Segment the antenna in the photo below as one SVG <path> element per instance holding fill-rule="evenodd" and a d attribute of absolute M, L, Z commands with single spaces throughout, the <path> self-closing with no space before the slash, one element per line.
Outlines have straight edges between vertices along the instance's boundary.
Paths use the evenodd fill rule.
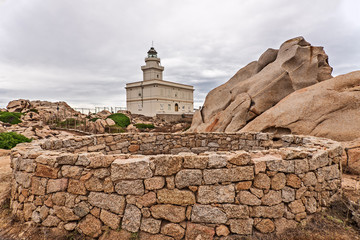
<path fill-rule="evenodd" d="M 152 40 L 152 48 L 153 46 L 154 40 L 153 42 Z"/>

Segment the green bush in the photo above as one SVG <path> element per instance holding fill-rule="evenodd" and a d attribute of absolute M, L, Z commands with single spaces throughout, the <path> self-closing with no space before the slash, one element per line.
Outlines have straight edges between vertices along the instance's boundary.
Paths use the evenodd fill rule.
<path fill-rule="evenodd" d="M 9 112 L 0 112 L 0 121 L 5 122 L 3 123 L 17 124 L 21 122 L 20 118 L 22 114 L 23 113 Z"/>
<path fill-rule="evenodd" d="M 117 124 L 115 125 L 117 125 L 121 127 L 126 128 L 129 124 L 130 126 L 130 121 L 129 116 L 128 118 L 125 114 L 119 113 L 114 113 L 116 114 L 111 114 L 111 115 L 107 117 L 111 119 Z"/>
<path fill-rule="evenodd" d="M 90 121 L 94 122 L 100 118 L 94 117 L 96 118 L 91 118 Z"/>
<path fill-rule="evenodd" d="M 28 111 L 31 112 L 39 113 L 37 109 L 33 108 Z"/>
<path fill-rule="evenodd" d="M 31 142 L 32 140 L 27 138 L 24 136 L 20 134 L 13 132 L 2 132 L 4 133 L 0 133 L 0 148 L 3 149 L 10 149 L 14 147 L 19 143 L 26 142 Z"/>
<path fill-rule="evenodd" d="M 139 129 L 145 129 L 146 128 L 151 129 L 155 128 L 153 124 L 149 124 L 139 123 L 138 124 L 134 124 L 135 127 Z"/>

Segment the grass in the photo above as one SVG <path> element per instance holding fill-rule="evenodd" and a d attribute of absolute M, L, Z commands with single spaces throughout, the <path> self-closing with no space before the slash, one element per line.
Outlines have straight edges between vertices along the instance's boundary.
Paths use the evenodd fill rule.
<path fill-rule="evenodd" d="M 133 125 L 135 126 L 135 127 L 139 129 L 151 129 L 155 128 L 153 124 L 146 124 L 142 123 L 138 123 Z"/>
<path fill-rule="evenodd" d="M 27 142 L 31 142 L 32 140 L 27 138 L 24 136 L 20 134 L 13 132 L 2 132 L 4 133 L 0 133 L 0 149 L 10 149 L 14 147 L 19 143 Z"/>
<path fill-rule="evenodd" d="M 119 113 L 114 113 L 116 114 L 111 114 L 111 115 L 106 118 L 108 118 L 112 119 L 116 124 L 118 126 L 125 128 L 129 125 L 130 125 L 130 121 L 129 116 L 128 118 L 125 114 Z"/>
<path fill-rule="evenodd" d="M 1 121 L 5 123 L 16 124 L 23 122 L 20 119 L 20 118 L 22 114 L 23 113 L 7 112 L 0 112 L 0 121 Z"/>

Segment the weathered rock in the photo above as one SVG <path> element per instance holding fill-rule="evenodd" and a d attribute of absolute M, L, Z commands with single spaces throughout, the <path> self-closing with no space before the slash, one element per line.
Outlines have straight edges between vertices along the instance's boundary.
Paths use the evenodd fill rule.
<path fill-rule="evenodd" d="M 288 187 L 284 187 L 281 191 L 282 196 L 282 200 L 285 202 L 291 202 L 295 200 L 295 190 L 292 188 Z"/>
<path fill-rule="evenodd" d="M 186 169 L 178 172 L 175 177 L 175 183 L 177 187 L 181 189 L 182 188 L 194 185 L 201 185 L 202 179 L 202 174 L 201 170 L 196 170 Z"/>
<path fill-rule="evenodd" d="M 253 224 L 253 219 L 249 218 L 250 219 L 231 219 L 228 221 L 230 225 L 230 231 L 233 233 L 237 234 L 248 235 L 252 234 Z"/>
<path fill-rule="evenodd" d="M 262 233 L 270 233 L 274 231 L 275 229 L 275 224 L 269 219 L 264 219 L 259 222 L 259 223 L 255 225 L 255 228 L 261 232 Z"/>
<path fill-rule="evenodd" d="M 166 189 L 162 189 L 157 192 L 157 198 L 159 203 L 167 204 L 184 205 L 190 205 L 195 204 L 196 201 L 195 196 L 191 191 L 174 189 L 172 190 Z"/>
<path fill-rule="evenodd" d="M 86 204 L 88 203 L 82 201 L 82 202 L 79 203 L 75 205 L 74 209 L 73 207 L 73 212 L 78 216 L 81 218 L 85 216 L 90 212 L 90 208 L 89 204 Z"/>
<path fill-rule="evenodd" d="M 288 174 L 286 180 L 286 185 L 297 189 L 301 187 L 301 180 L 297 175 L 293 174 Z"/>
<path fill-rule="evenodd" d="M 50 215 L 42 222 L 43 227 L 44 226 L 49 227 L 56 227 L 61 221 L 58 217 Z"/>
<path fill-rule="evenodd" d="M 132 235 L 132 233 L 122 229 L 119 231 L 115 230 L 105 231 L 103 235 L 98 239 L 101 240 L 116 240 L 125 239 L 123 240 L 131 239 Z"/>
<path fill-rule="evenodd" d="M 41 164 L 37 164 L 35 175 L 40 177 L 51 178 L 55 179 L 59 176 L 58 175 L 59 168 L 55 168 L 45 165 Z"/>
<path fill-rule="evenodd" d="M 154 218 L 160 219 L 164 219 L 174 223 L 178 223 L 184 221 L 185 219 L 185 207 L 172 205 L 168 204 L 160 205 L 161 204 L 157 205 L 153 205 L 150 209 L 151 213 Z"/>
<path fill-rule="evenodd" d="M 153 176 L 153 174 L 150 168 L 149 163 L 149 159 L 146 157 L 142 158 L 126 159 L 118 159 L 114 161 L 111 165 L 111 177 L 112 181 L 122 180 L 143 179 L 149 178 Z"/>
<path fill-rule="evenodd" d="M 254 206 L 250 211 L 250 216 L 253 217 L 275 218 L 278 218 L 282 217 L 285 211 L 283 202 L 282 204 L 281 202 L 280 204 L 272 206 Z"/>
<path fill-rule="evenodd" d="M 253 183 L 255 187 L 256 187 L 260 189 L 269 189 L 270 187 L 271 181 L 270 183 L 270 178 L 264 173 L 259 173 L 259 174 L 255 176 L 254 183 Z"/>
<path fill-rule="evenodd" d="M 198 224 L 190 223 L 188 223 L 187 226 L 185 238 L 187 240 L 192 240 L 201 239 L 212 240 L 215 233 L 214 228 Z"/>
<path fill-rule="evenodd" d="M 153 161 L 155 165 L 155 175 L 168 176 L 176 173 L 181 170 L 183 159 L 183 157 L 181 156 L 157 156 Z"/>
<path fill-rule="evenodd" d="M 73 166 L 69 165 L 65 165 L 61 167 L 61 170 L 63 177 L 74 178 L 78 178 L 80 177 L 83 170 L 83 167 Z"/>
<path fill-rule="evenodd" d="M 141 196 L 136 198 L 136 204 L 139 205 L 146 207 L 152 206 L 152 205 L 156 204 L 157 200 L 155 192 L 149 192 Z"/>
<path fill-rule="evenodd" d="M 295 214 L 304 212 L 305 211 L 305 207 L 300 199 L 294 201 L 289 204 L 289 209 L 290 207 L 291 212 Z"/>
<path fill-rule="evenodd" d="M 286 177 L 284 173 L 278 173 L 272 178 L 271 183 L 271 188 L 275 190 L 280 190 L 285 187 L 286 183 Z"/>
<path fill-rule="evenodd" d="M 103 209 L 102 208 L 100 215 L 100 220 L 106 225 L 113 229 L 117 229 L 119 227 L 120 221 L 120 217 L 116 214 L 114 214 L 110 212 Z"/>
<path fill-rule="evenodd" d="M 152 218 L 142 218 L 141 223 L 140 230 L 143 231 L 148 232 L 154 234 L 159 233 L 160 231 L 161 224 L 161 220 L 159 220 Z"/>
<path fill-rule="evenodd" d="M 176 240 L 180 240 L 183 239 L 185 233 L 185 229 L 180 226 L 180 225 L 172 223 L 169 223 L 165 225 L 161 228 L 161 233 L 172 237 Z"/>
<path fill-rule="evenodd" d="M 123 214 L 123 213 L 125 206 L 125 198 L 116 194 L 108 194 L 97 192 L 91 192 L 88 197 L 88 200 L 90 204 L 97 207 L 106 209 L 118 214 Z"/>
<path fill-rule="evenodd" d="M 229 219 L 232 218 L 248 218 L 249 216 L 249 207 L 245 205 L 230 204 L 226 204 L 222 206 L 226 214 Z"/>
<path fill-rule="evenodd" d="M 198 190 L 198 202 L 203 204 L 214 203 L 230 203 L 234 202 L 235 196 L 235 190 L 233 185 L 226 185 L 224 186 L 200 186 Z"/>
<path fill-rule="evenodd" d="M 251 122 L 241 131 L 263 131 L 267 129 L 287 129 L 288 133 L 309 135 L 328 138 L 339 141 L 349 141 L 360 137 L 360 124 L 358 124 L 360 114 L 356 102 L 358 102 L 360 97 L 355 93 L 360 80 L 360 71 L 356 71 L 327 80 L 306 88 L 298 90 Z"/>
<path fill-rule="evenodd" d="M 85 185 L 83 181 L 72 179 L 69 180 L 68 188 L 68 192 L 70 193 L 82 195 L 86 195 L 87 191 Z"/>
<path fill-rule="evenodd" d="M 217 224 L 226 223 L 227 219 L 227 215 L 218 208 L 207 205 L 201 205 L 195 204 L 192 209 L 191 220 L 192 222 L 201 223 L 212 223 Z"/>
<path fill-rule="evenodd" d="M 122 228 L 128 231 L 132 232 L 136 232 L 138 231 L 140 227 L 141 217 L 141 212 L 136 206 L 128 204 L 125 210 L 123 219 L 122 220 Z"/>
<path fill-rule="evenodd" d="M 229 229 L 225 225 L 221 225 L 217 227 L 216 228 L 216 235 L 219 236 L 225 236 L 225 237 L 229 235 L 230 233 Z"/>
<path fill-rule="evenodd" d="M 141 180 L 120 180 L 115 186 L 115 190 L 118 194 L 123 195 L 143 195 L 144 193 L 144 188 L 143 181 Z"/>
<path fill-rule="evenodd" d="M 340 174 L 339 165 L 335 164 L 336 165 L 333 165 L 321 168 L 318 169 L 317 172 L 318 179 L 323 178 L 321 179 L 329 180 L 337 178 L 341 177 L 340 176 Z"/>
<path fill-rule="evenodd" d="M 282 198 L 281 191 L 270 190 L 267 194 L 265 194 L 261 200 L 262 201 L 262 205 L 265 205 L 270 206 L 278 204 L 282 202 Z"/>
<path fill-rule="evenodd" d="M 246 166 L 242 167 L 238 167 L 227 169 L 207 169 L 203 171 L 203 177 L 206 185 L 207 184 L 212 184 L 224 182 L 231 182 L 247 180 L 252 180 L 254 177 L 254 170 L 253 166 Z"/>
<path fill-rule="evenodd" d="M 102 225 L 99 219 L 95 218 L 93 215 L 89 214 L 84 218 L 82 219 L 78 225 L 78 229 L 84 234 L 94 238 L 98 237 L 101 233 L 101 227 Z"/>
<path fill-rule="evenodd" d="M 261 204 L 261 200 L 258 197 L 251 193 L 247 191 L 240 191 L 237 197 L 240 203 L 243 204 L 252 206 L 256 205 L 260 205 Z"/>
<path fill-rule="evenodd" d="M 207 96 L 203 108 L 194 114 L 193 121 L 190 131 L 201 132 L 209 132 L 213 131 L 220 132 L 235 132 L 243 128 L 246 124 L 257 116 L 261 115 L 285 97 L 296 90 L 312 85 L 324 80 L 331 78 L 331 68 L 327 62 L 327 56 L 321 47 L 314 47 L 305 41 L 301 36 L 287 41 L 282 44 L 279 50 L 269 49 L 256 61 L 249 64 L 240 70 L 226 83 L 214 89 Z M 267 124 L 273 126 L 271 121 Z"/>
<path fill-rule="evenodd" d="M 164 184 L 165 186 L 165 181 L 164 177 L 153 177 L 151 178 L 145 179 L 144 182 L 145 188 L 148 190 L 155 190 L 163 188 Z"/>
<path fill-rule="evenodd" d="M 276 232 L 279 234 L 285 233 L 287 229 L 289 229 L 296 228 L 298 224 L 297 222 L 293 220 L 289 220 L 285 218 L 277 218 L 279 219 L 275 219 Z"/>
<path fill-rule="evenodd" d="M 62 220 L 66 222 L 71 221 L 79 220 L 80 219 L 79 216 L 75 215 L 73 211 L 69 208 L 64 206 L 54 206 L 55 213 L 57 217 L 58 217 Z"/>
<path fill-rule="evenodd" d="M 60 179 L 54 179 L 56 180 L 51 179 L 48 181 L 47 188 L 47 193 L 51 193 L 55 192 L 64 191 L 67 189 L 68 179 L 66 178 L 62 178 Z"/>
<path fill-rule="evenodd" d="M 47 179 L 43 178 L 36 177 L 32 177 L 31 179 L 32 183 L 31 190 L 32 194 L 37 195 L 45 195 L 45 192 L 47 184 Z"/>
<path fill-rule="evenodd" d="M 228 160 L 228 162 L 232 163 L 232 164 L 240 166 L 248 164 L 250 162 L 251 158 L 250 154 L 244 151 L 240 151 L 242 152 L 238 152 L 235 154 L 230 156 Z"/>

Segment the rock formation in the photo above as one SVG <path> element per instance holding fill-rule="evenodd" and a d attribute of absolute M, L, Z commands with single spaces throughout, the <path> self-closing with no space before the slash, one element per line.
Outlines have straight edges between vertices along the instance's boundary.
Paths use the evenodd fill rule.
<path fill-rule="evenodd" d="M 279 50 L 269 49 L 262 54 L 258 61 L 254 61 L 238 71 L 228 82 L 214 89 L 207 96 L 203 108 L 195 113 L 190 131 L 195 132 L 235 132 L 240 130 L 249 122 L 260 115 L 267 110 L 275 105 L 282 99 L 291 93 L 299 89 L 318 83 L 327 79 L 332 78 L 331 74 L 332 70 L 328 63 L 328 57 L 325 53 L 322 47 L 316 47 L 312 46 L 301 37 L 297 37 L 289 40 L 283 43 Z"/>
<path fill-rule="evenodd" d="M 282 100 L 275 106 L 271 108 L 246 125 L 241 131 L 255 131 L 272 132 L 283 131 L 294 134 L 312 135 L 313 136 L 324 137 L 339 141 L 350 141 L 360 137 L 360 71 L 356 71 L 327 80 L 309 87 L 298 90 L 288 96 Z"/>

